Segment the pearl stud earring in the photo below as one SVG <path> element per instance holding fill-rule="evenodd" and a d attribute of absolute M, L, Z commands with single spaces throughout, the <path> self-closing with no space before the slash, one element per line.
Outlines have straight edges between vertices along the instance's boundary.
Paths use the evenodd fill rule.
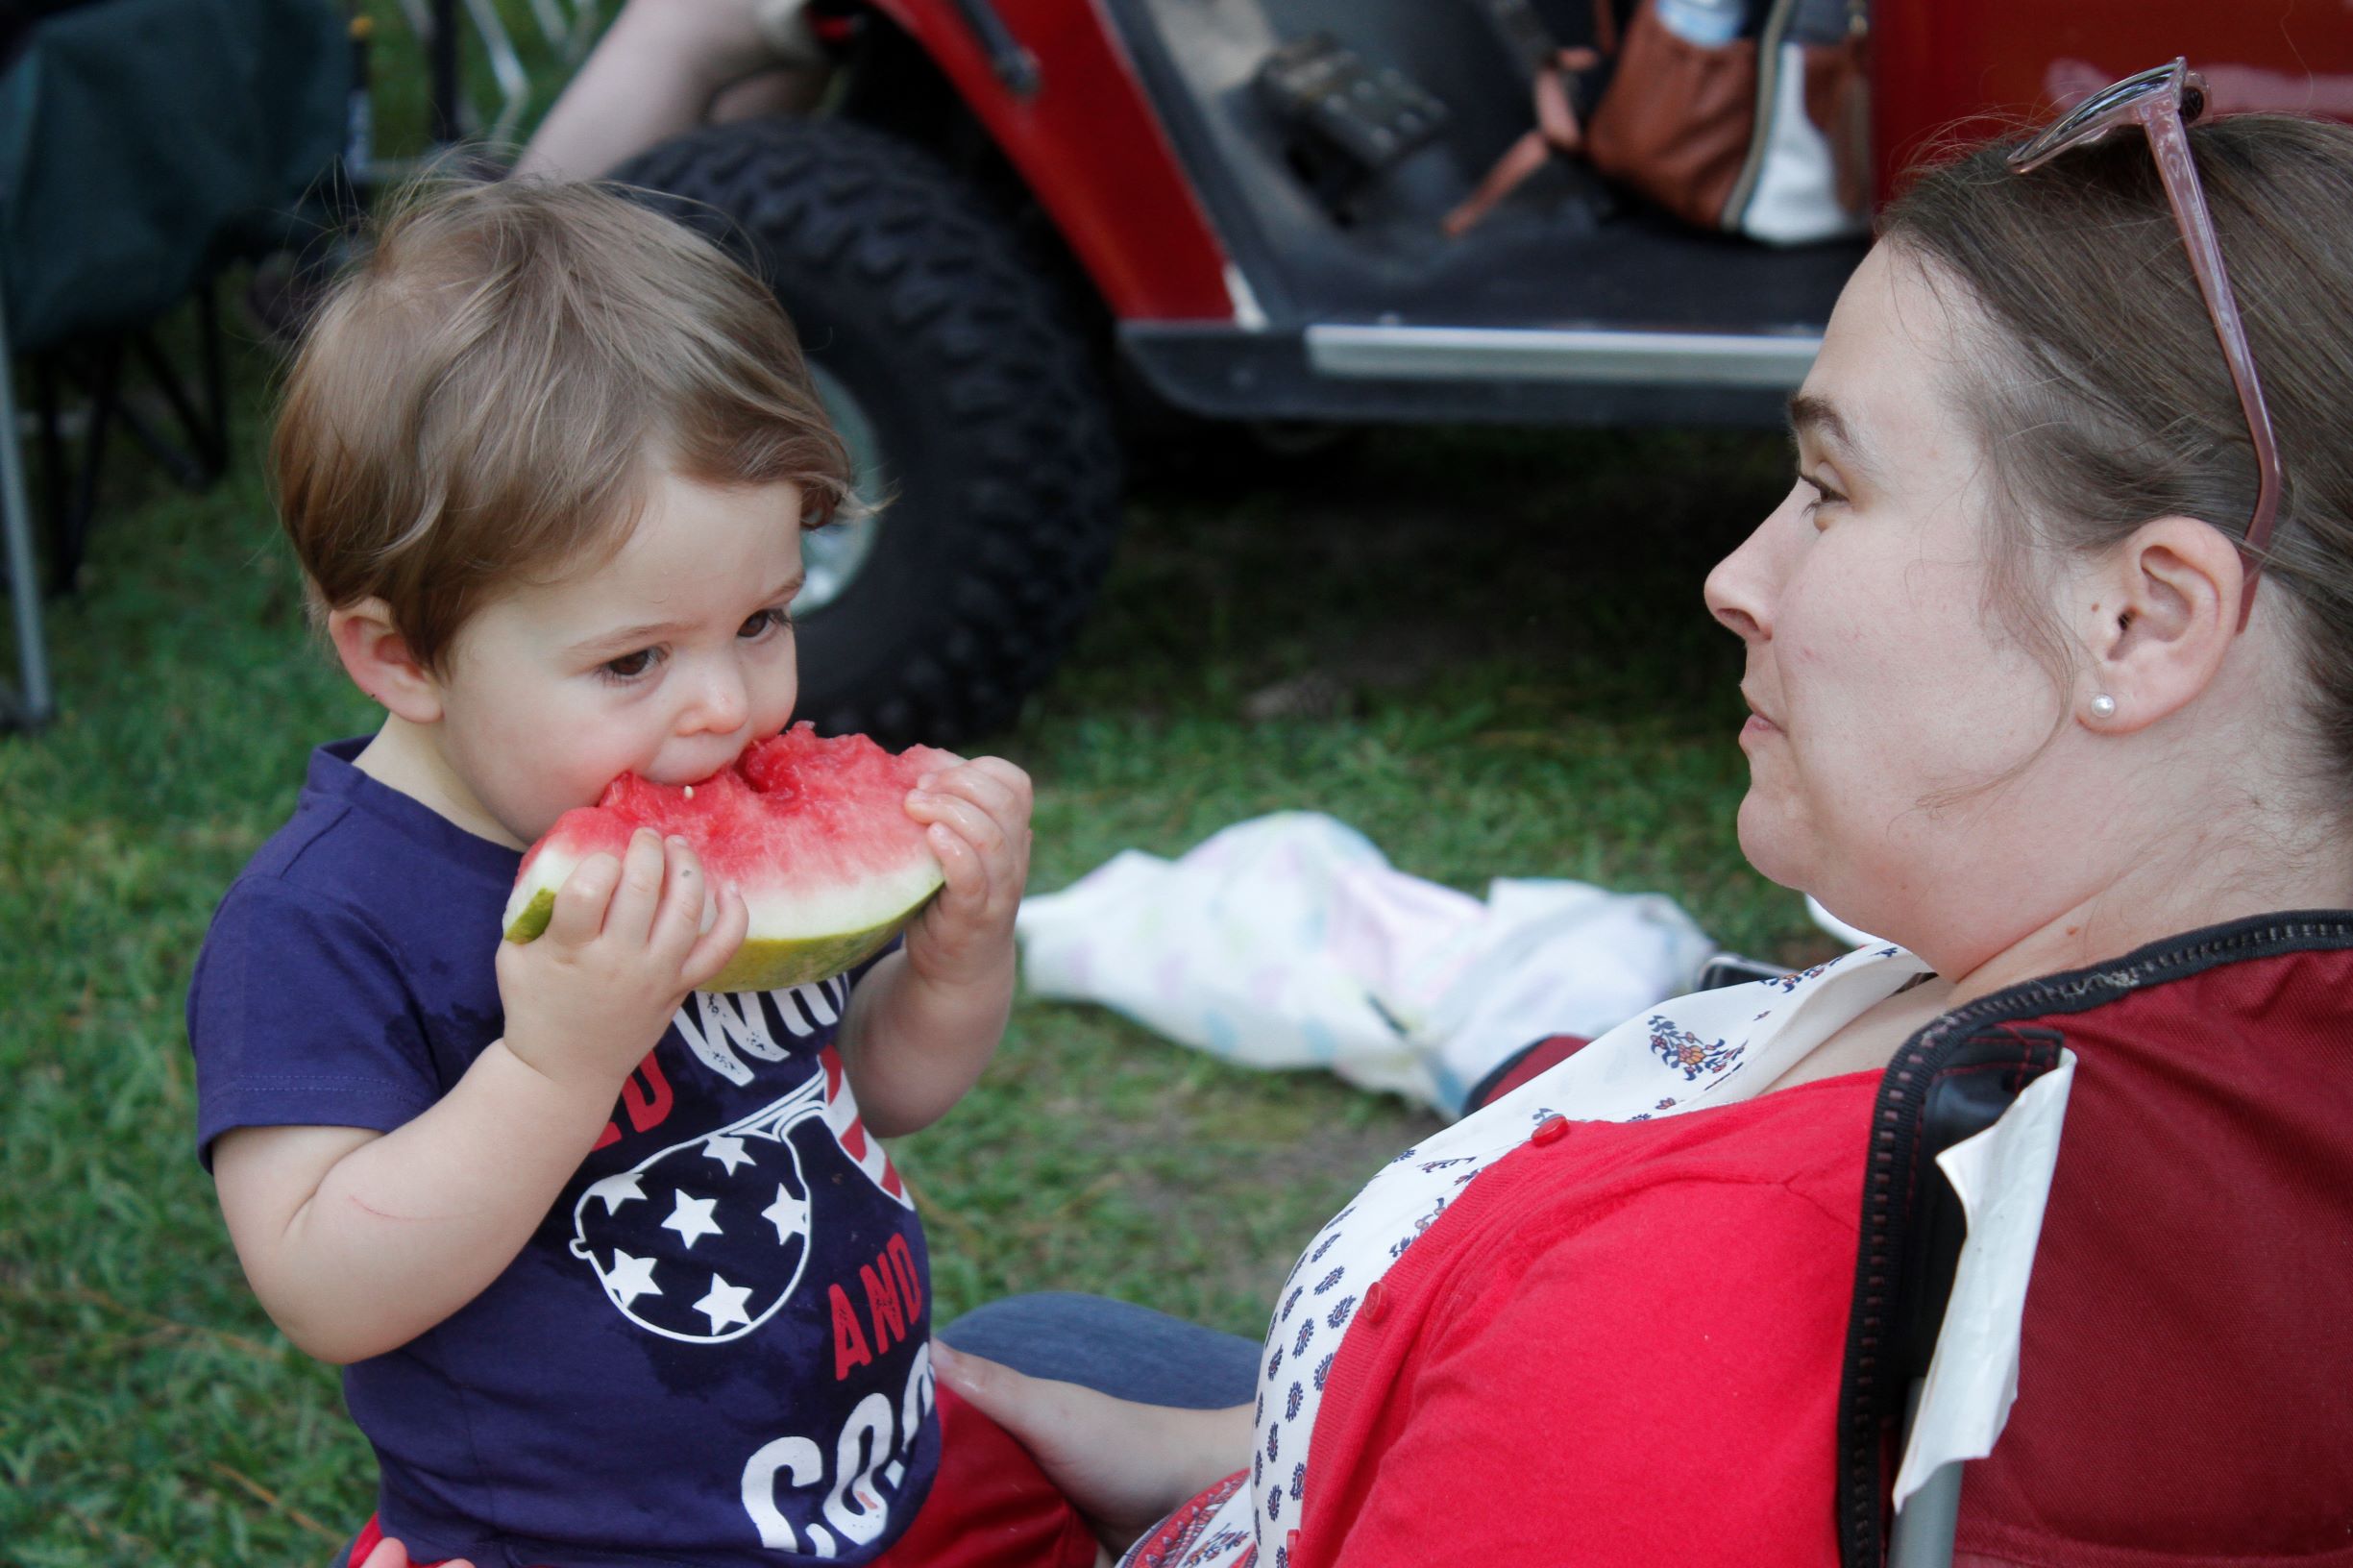
<path fill-rule="evenodd" d="M 2118 706 L 2115 698 L 2110 694 L 2098 693 L 2091 700 L 2089 706 L 2091 714 L 2095 719 L 2105 721 L 2116 716 Z"/>

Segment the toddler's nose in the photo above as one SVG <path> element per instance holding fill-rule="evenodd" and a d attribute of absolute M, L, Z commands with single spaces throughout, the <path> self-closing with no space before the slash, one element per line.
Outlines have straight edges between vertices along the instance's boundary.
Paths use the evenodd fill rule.
<path fill-rule="evenodd" d="M 708 732 L 730 733 L 745 726 L 748 716 L 748 694 L 741 673 L 731 666 L 708 668 L 699 674 L 687 705 L 680 715 L 680 728 L 684 733 Z"/>

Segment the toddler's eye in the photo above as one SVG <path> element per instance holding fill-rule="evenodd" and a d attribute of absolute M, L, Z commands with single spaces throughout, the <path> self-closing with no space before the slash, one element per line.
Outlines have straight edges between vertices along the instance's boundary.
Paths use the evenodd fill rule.
<path fill-rule="evenodd" d="M 756 638 L 774 630 L 788 627 L 791 620 L 788 610 L 779 606 L 772 606 L 756 612 L 747 619 L 739 629 L 738 636 L 747 640 Z"/>
<path fill-rule="evenodd" d="M 611 678 L 626 680 L 642 675 L 653 666 L 657 656 L 654 649 L 646 648 L 607 661 L 601 668 L 601 673 Z"/>

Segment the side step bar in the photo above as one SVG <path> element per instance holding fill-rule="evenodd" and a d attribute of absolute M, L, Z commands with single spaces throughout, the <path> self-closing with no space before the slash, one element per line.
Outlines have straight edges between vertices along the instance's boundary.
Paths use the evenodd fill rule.
<path fill-rule="evenodd" d="M 1737 334 L 1595 330 L 1505 329 L 1381 325 L 1317 324 L 1304 330 L 1309 362 L 1320 374 L 1355 379 L 1477 380 L 1498 379 L 1583 383 L 1762 388 L 1788 391 L 1799 386 L 1822 345 L 1820 333 Z"/>
<path fill-rule="evenodd" d="M 1804 328 L 1752 333 L 1625 330 L 1485 328 L 1371 323 L 1321 323 L 1295 330 L 1255 330 L 1225 324 L 1133 322 L 1121 325 L 1117 335 L 1124 357 L 1163 400 L 1212 419 L 1619 426 L 1672 425 L 1778 427 L 1785 419 L 1785 396 L 1802 382 L 1821 345 L 1820 331 Z"/>

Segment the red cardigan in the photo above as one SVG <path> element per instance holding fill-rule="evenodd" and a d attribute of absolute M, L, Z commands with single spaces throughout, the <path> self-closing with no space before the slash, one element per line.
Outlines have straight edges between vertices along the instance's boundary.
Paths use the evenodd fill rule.
<path fill-rule="evenodd" d="M 1566 1136 L 1531 1143 L 1486 1169 L 1365 1297 L 1343 1342 L 1315 1429 L 1301 1530 L 1284 1543 L 1285 1568 L 1712 1563 L 1824 1568 L 1838 1561 L 1832 1510 L 1838 1387 L 1875 1074 L 1852 1074 L 1651 1123 L 1570 1122 Z"/>

